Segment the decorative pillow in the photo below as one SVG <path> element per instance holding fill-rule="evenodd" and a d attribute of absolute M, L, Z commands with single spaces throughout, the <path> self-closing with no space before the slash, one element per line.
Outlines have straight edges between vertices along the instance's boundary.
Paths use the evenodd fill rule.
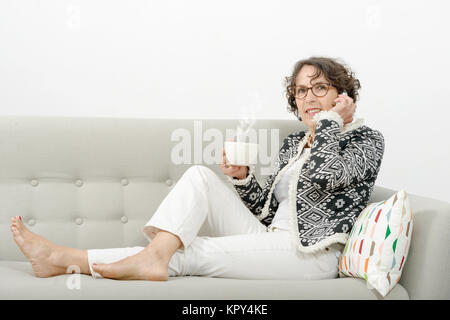
<path fill-rule="evenodd" d="M 369 289 L 375 288 L 384 298 L 399 281 L 408 254 L 413 226 L 413 216 L 405 190 L 401 190 L 386 201 L 369 204 L 360 214 L 352 229 L 339 262 L 339 275 L 361 278 L 365 279 Z"/>

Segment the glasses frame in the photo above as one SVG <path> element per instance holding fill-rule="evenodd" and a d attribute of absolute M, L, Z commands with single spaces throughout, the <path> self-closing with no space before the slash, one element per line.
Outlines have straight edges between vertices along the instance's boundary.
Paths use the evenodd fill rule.
<path fill-rule="evenodd" d="M 300 100 L 304 99 L 308 95 L 308 91 L 311 89 L 312 94 L 316 97 L 322 97 L 326 96 L 330 88 L 330 87 L 334 87 L 332 84 L 324 82 L 320 82 L 316 83 L 312 86 L 308 87 L 304 86 L 291 86 L 291 90 L 294 89 L 294 91 L 293 95 L 296 99 L 300 99 Z M 316 95 L 312 89 L 315 86 L 320 84 L 328 86 L 327 87 L 325 94 L 318 96 L 320 95 Z M 307 90 L 304 96 L 302 97 L 297 97 L 295 94 L 296 88 L 298 87 L 305 87 Z M 291 92 L 292 94 L 292 91 Z"/>

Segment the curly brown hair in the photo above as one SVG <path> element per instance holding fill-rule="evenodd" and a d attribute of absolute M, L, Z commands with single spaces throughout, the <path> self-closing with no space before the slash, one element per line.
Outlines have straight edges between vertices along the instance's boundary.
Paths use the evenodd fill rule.
<path fill-rule="evenodd" d="M 295 65 L 291 76 L 285 78 L 285 82 L 284 84 L 286 89 L 285 94 L 289 104 L 288 111 L 293 113 L 298 117 L 298 111 L 293 92 L 293 88 L 295 88 L 295 80 L 297 75 L 304 65 L 310 65 L 315 67 L 316 71 L 311 80 L 313 80 L 323 75 L 337 90 L 339 94 L 340 94 L 346 91 L 348 96 L 352 98 L 356 102 L 359 96 L 357 91 L 361 88 L 360 81 L 355 76 L 354 74 L 347 65 L 335 59 L 324 57 L 312 57 L 298 61 Z"/>

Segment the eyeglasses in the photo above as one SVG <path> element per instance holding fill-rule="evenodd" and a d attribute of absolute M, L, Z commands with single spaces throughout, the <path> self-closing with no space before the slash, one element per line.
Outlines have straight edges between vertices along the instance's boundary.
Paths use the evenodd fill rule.
<path fill-rule="evenodd" d="M 332 85 L 328 83 L 317 83 L 312 86 L 313 87 L 299 86 L 291 86 L 290 88 L 290 92 L 298 99 L 302 99 L 306 97 L 309 89 L 311 89 L 312 93 L 317 97 L 322 97 L 326 95 L 329 89 Z"/>

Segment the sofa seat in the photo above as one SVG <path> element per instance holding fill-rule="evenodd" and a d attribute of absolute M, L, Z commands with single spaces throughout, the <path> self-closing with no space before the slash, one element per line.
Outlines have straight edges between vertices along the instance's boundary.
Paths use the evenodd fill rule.
<path fill-rule="evenodd" d="M 0 299 L 138 299 L 171 300 L 273 300 L 281 299 L 286 300 L 333 299 L 371 300 L 382 299 L 375 289 L 368 290 L 363 279 L 343 278 L 339 279 L 308 281 L 278 280 L 245 280 L 201 277 L 171 277 L 166 282 L 112 280 L 108 279 L 96 279 L 87 275 L 65 275 L 49 278 L 38 278 L 33 275 L 31 264 L 27 262 L 0 261 Z M 383 300 L 391 299 L 404 300 L 409 299 L 407 292 L 399 283 Z"/>

